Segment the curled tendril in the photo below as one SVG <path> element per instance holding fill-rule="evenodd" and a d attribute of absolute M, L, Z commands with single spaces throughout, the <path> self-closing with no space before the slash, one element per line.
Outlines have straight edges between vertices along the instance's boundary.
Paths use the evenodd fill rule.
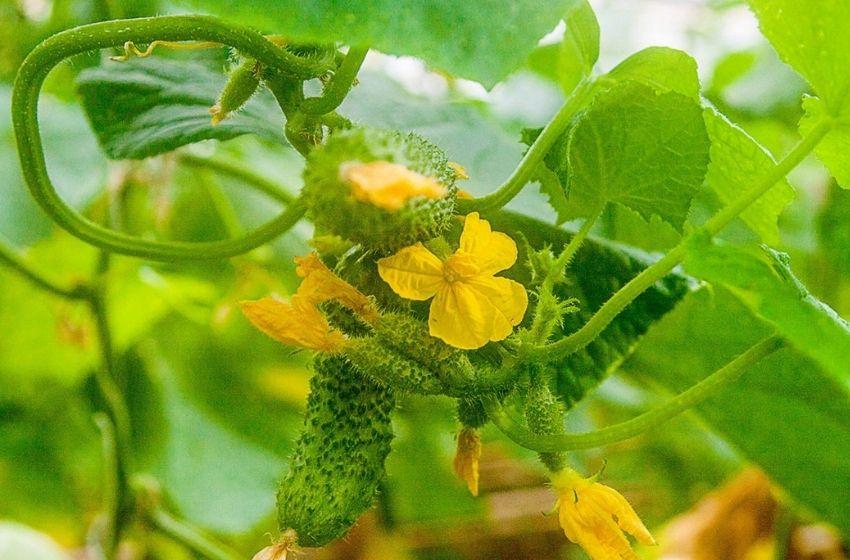
<path fill-rule="evenodd" d="M 42 85 L 50 70 L 69 57 L 93 50 L 127 45 L 135 55 L 135 43 L 149 43 L 148 51 L 138 51 L 143 55 L 157 45 L 194 41 L 231 46 L 241 53 L 283 74 L 303 79 L 324 75 L 329 69 L 324 61 L 301 57 L 281 48 L 255 31 L 226 23 L 214 17 L 181 15 L 107 21 L 83 26 L 58 33 L 36 46 L 20 67 L 13 92 L 12 109 L 14 128 L 24 178 L 33 196 L 49 216 L 62 227 L 83 240 L 108 251 L 162 261 L 175 261 L 226 258 L 245 253 L 269 241 L 289 229 L 303 217 L 305 209 L 300 200 L 296 200 L 276 218 L 253 231 L 240 237 L 218 241 L 197 243 L 152 241 L 124 234 L 101 226 L 84 217 L 62 200 L 51 181 L 47 171 L 38 120 L 38 102 Z"/>
<path fill-rule="evenodd" d="M 210 48 L 221 47 L 220 43 L 205 41 L 188 43 L 173 41 L 153 40 L 144 51 L 139 50 L 133 41 L 128 41 L 123 44 L 124 54 L 116 56 L 111 56 L 110 60 L 118 62 L 124 62 L 134 57 L 143 58 L 149 57 L 157 47 L 160 47 L 183 50 L 197 50 Z"/>

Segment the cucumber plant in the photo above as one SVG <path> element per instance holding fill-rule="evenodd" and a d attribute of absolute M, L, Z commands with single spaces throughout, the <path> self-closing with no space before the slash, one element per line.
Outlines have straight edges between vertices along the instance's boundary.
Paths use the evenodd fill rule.
<path fill-rule="evenodd" d="M 245 315 L 264 332 L 286 344 L 312 351 L 314 373 L 302 432 L 280 482 L 277 499 L 280 538 L 255 558 L 280 559 L 296 547 L 321 547 L 343 536 L 378 496 L 393 437 L 391 418 L 397 401 L 410 394 L 455 398 L 461 432 L 454 468 L 477 495 L 481 429 L 491 423 L 511 441 L 536 453 L 551 474 L 564 533 L 596 559 L 635 557 L 623 531 L 650 545 L 652 537 L 619 493 L 570 469 L 570 451 L 607 445 L 640 435 L 730 387 L 748 370 L 777 353 L 806 357 L 831 381 L 847 389 L 850 329 L 845 321 L 812 296 L 792 274 L 786 257 L 767 246 L 779 240 L 777 220 L 794 193 L 784 178 L 814 152 L 843 187 L 850 187 L 850 5 L 840 0 L 749 0 L 763 31 L 781 57 L 810 83 L 799 142 L 779 160 L 703 98 L 694 60 L 684 52 L 659 47 L 637 52 L 606 73 L 598 70 L 599 26 L 586 0 L 509 3 L 528 21 L 525 30 L 483 19 L 480 3 L 438 2 L 468 36 L 457 43 L 424 7 L 409 7 L 411 22 L 420 18 L 426 37 L 384 17 L 394 8 L 385 2 L 354 2 L 350 14 L 330 2 L 305 5 L 278 0 L 297 16 L 287 22 L 265 15 L 260 24 L 288 40 L 212 16 L 172 15 L 100 22 L 59 32 L 34 48 L 19 69 L 11 104 L 22 172 L 34 199 L 59 226 L 102 251 L 101 265 L 92 280 L 69 289 L 46 280 L 13 252 L 2 248 L 0 260 L 55 296 L 86 302 L 96 320 L 105 363 L 96 383 L 102 396 L 104 433 L 114 433 L 116 483 L 101 542 L 111 557 L 130 516 L 140 510 L 151 523 L 209 558 L 234 558 L 223 546 L 189 530 L 142 498 L 154 493 L 134 478 L 127 411 L 114 376 L 114 358 L 104 300 L 111 253 L 166 263 L 226 259 L 248 254 L 307 219 L 314 225 L 314 254 L 298 260 L 299 288 L 287 302 L 270 298 L 244 304 Z M 277 217 L 248 233 L 206 243 L 153 239 L 127 234 L 77 212 L 59 195 L 47 171 L 38 117 L 39 94 L 50 71 L 68 58 L 102 48 L 124 51 L 79 74 L 78 91 L 100 144 L 111 159 L 138 159 L 178 151 L 178 162 L 236 176 L 285 206 Z M 443 148 L 410 131 L 379 129 L 346 117 L 344 101 L 356 83 L 369 46 L 395 54 L 413 54 L 450 73 L 492 86 L 525 61 L 536 41 L 562 18 L 567 25 L 551 69 L 566 94 L 564 103 L 543 128 L 523 133 L 529 148 L 508 178 L 481 197 L 461 190 L 467 172 Z M 627 357 L 649 328 L 705 283 L 727 291 L 768 329 L 718 368 L 665 403 L 630 420 L 586 433 L 566 433 L 564 416 Z M 300 195 L 282 193 L 254 174 L 177 150 L 199 140 L 226 140 L 250 132 L 297 151 L 306 161 Z M 678 241 L 662 256 L 644 254 L 591 235 L 613 207 L 665 226 Z M 559 219 L 555 226 L 508 212 L 504 207 L 537 181 Z M 226 79 L 203 65 L 162 55 L 171 49 L 228 49 L 233 63 Z M 740 219 L 763 244 L 734 244 L 716 239 L 727 226 Z M 819 496 L 797 497 L 846 530 L 846 519 Z M 717 203 L 706 220 L 692 213 L 697 196 L 709 193 Z"/>

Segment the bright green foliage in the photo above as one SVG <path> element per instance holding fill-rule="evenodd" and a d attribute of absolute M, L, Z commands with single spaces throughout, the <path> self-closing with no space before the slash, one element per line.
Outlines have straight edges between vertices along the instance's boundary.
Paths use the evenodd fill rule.
<path fill-rule="evenodd" d="M 384 474 L 384 462 L 389 452 L 393 433 L 389 417 L 395 402 L 392 393 L 360 376 L 338 357 L 316 358 L 303 432 L 291 459 L 288 473 L 280 485 L 278 496 L 278 522 L 281 530 L 293 529 L 297 532 L 299 545 L 311 547 L 321 546 L 344 535 L 362 513 L 371 506 Z"/>
<path fill-rule="evenodd" d="M 449 226 L 456 192 L 454 171 L 450 168 L 443 151 L 417 135 L 361 128 L 337 132 L 322 146 L 309 154 L 304 174 L 304 196 L 309 208 L 309 214 L 318 228 L 362 244 L 367 248 L 385 251 L 396 249 L 435 237 Z M 369 163 L 374 161 L 383 161 L 404 165 L 413 171 L 436 180 L 446 188 L 446 196 L 440 199 L 412 198 L 400 210 L 390 211 L 353 198 L 351 185 L 340 176 L 345 164 Z"/>
<path fill-rule="evenodd" d="M 850 277 L 850 193 L 834 187 L 830 189 L 828 198 L 818 217 L 818 231 L 820 244 L 831 265 L 846 277 Z"/>
<path fill-rule="evenodd" d="M 704 112 L 705 122 L 711 141 L 711 162 L 709 166 L 706 182 L 724 204 L 730 203 L 741 194 L 742 190 L 757 181 L 772 169 L 776 163 L 769 152 L 743 130 L 733 124 L 721 114 L 712 108 L 706 108 Z M 780 241 L 778 223 L 778 219 L 782 212 L 795 196 L 794 190 L 788 182 L 784 180 L 775 186 L 741 214 L 741 218 L 765 243 L 776 244 Z"/>
<path fill-rule="evenodd" d="M 634 54 L 623 61 L 606 75 L 605 79 L 613 79 L 619 81 L 629 80 L 639 82 L 649 86 L 660 92 L 672 91 L 699 101 L 700 87 L 696 61 L 689 55 L 682 51 L 666 47 L 649 47 Z"/>
<path fill-rule="evenodd" d="M 810 0 L 803 2 L 796 0 L 749 0 L 750 5 L 758 17 L 761 29 L 783 60 L 804 76 L 817 94 L 822 98 L 832 114 L 837 115 L 850 103 L 850 73 L 846 72 L 850 64 L 850 4 L 844 0 Z"/>
<path fill-rule="evenodd" d="M 845 533 L 850 532 L 850 513 L 844 501 L 835 499 L 850 486 L 850 395 L 847 385 L 838 382 L 812 361 L 791 350 L 784 350 L 758 364 L 731 387 L 697 407 L 699 413 L 724 439 L 763 469 L 797 501 L 836 525 Z M 703 290 L 689 296 L 672 312 L 652 326 L 634 355 L 625 365 L 625 370 L 642 381 L 675 393 L 690 386 L 772 332 L 771 328 L 747 313 L 746 307 L 730 292 L 720 289 L 712 291 Z M 653 439 L 664 437 L 660 432 L 647 436 Z"/>
<path fill-rule="evenodd" d="M 227 84 L 227 76 L 196 63 L 178 62 L 159 59 L 132 59 L 125 62 L 107 61 L 103 66 L 84 71 L 78 78 L 78 89 L 90 122 L 104 151 L 112 159 L 139 159 L 170 151 L 184 145 L 207 139 L 226 140 L 243 134 L 252 133 L 285 144 L 281 124 L 268 116 L 279 112 L 268 93 L 254 96 L 242 110 L 216 126 L 212 126 L 209 110 L 217 101 L 217 95 Z"/>
<path fill-rule="evenodd" d="M 812 359 L 844 385 L 850 388 L 850 372 L 847 367 L 847 358 L 850 354 L 850 326 L 829 307 L 812 296 L 791 272 L 787 256 L 768 249 L 758 250 L 710 243 L 699 237 L 692 243 L 685 265 L 687 271 L 702 279 L 726 287 L 754 313 L 772 325 L 795 348 Z"/>
<path fill-rule="evenodd" d="M 530 69 L 558 83 L 564 92 L 571 92 L 582 79 L 590 76 L 599 56 L 599 25 L 592 8 L 586 0 L 576 0 L 563 19 L 566 26 L 564 37 L 560 42 L 539 47 L 533 51 L 527 63 Z"/>
<path fill-rule="evenodd" d="M 568 194 L 570 215 L 574 217 L 589 217 L 602 210 L 606 204 L 613 202 L 634 209 L 647 221 L 656 214 L 678 229 L 682 228 L 687 216 L 692 198 L 701 185 L 707 168 L 709 143 L 699 106 L 689 98 L 676 92 L 658 93 L 648 86 L 634 82 L 624 82 L 599 95 L 571 132 L 568 147 Z"/>
<path fill-rule="evenodd" d="M 846 189 L 850 189 L 850 161 L 847 160 L 850 153 L 850 104 L 843 115 L 836 123 L 833 128 L 814 150 L 816 154 L 836 179 L 839 185 Z M 822 100 L 814 97 L 805 97 L 803 103 L 806 114 L 800 124 L 801 133 L 805 134 L 809 131 L 819 122 L 828 116 L 826 103 Z"/>
<path fill-rule="evenodd" d="M 328 44 L 339 41 L 352 45 L 366 45 L 389 54 L 418 56 L 436 69 L 482 82 L 488 88 L 522 65 L 541 37 L 552 30 L 576 0 L 485 0 L 477 2 L 458 2 L 451 0 L 434 0 L 427 2 L 396 2 L 392 0 L 357 0 L 342 2 L 327 0 L 304 2 L 293 0 L 254 1 L 220 0 L 210 1 L 182 0 L 212 13 L 272 31 L 286 29 L 286 36 L 296 42 Z"/>

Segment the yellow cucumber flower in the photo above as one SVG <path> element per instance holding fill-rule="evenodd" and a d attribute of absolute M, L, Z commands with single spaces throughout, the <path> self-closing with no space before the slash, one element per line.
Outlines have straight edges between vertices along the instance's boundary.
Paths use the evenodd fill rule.
<path fill-rule="evenodd" d="M 381 277 L 400 296 L 407 299 L 421 301 L 433 298 L 429 314 L 429 333 L 456 348 L 467 349 L 480 348 L 489 342 L 503 340 L 511 334 L 513 327 L 520 323 L 526 311 L 528 300 L 525 288 L 514 280 L 493 276 L 498 272 L 510 268 L 517 259 L 516 243 L 504 233 L 492 231 L 489 222 L 480 218 L 477 212 L 466 216 L 458 250 L 444 261 L 432 253 L 420 243 L 402 249 L 394 255 L 378 260 L 378 270 Z"/>
<path fill-rule="evenodd" d="M 614 489 L 595 481 L 595 477 L 585 478 L 567 467 L 552 477 L 553 486 L 558 496 L 557 505 L 560 524 L 569 540 L 581 546 L 593 560 L 639 560 L 623 532 L 631 534 L 640 542 L 647 545 L 655 545 L 655 541 L 626 499 Z"/>
<path fill-rule="evenodd" d="M 338 352 L 345 346 L 346 340 L 342 333 L 333 329 L 317 307 L 325 301 L 336 301 L 353 311 L 369 323 L 378 319 L 378 311 L 367 297 L 351 285 L 337 276 L 325 266 L 314 252 L 305 257 L 296 257 L 296 272 L 303 280 L 288 303 L 269 297 L 260 300 L 241 302 L 244 315 L 260 330 L 284 344 L 329 353 Z"/>
<path fill-rule="evenodd" d="M 374 161 L 369 163 L 351 163 L 343 165 L 340 172 L 342 179 L 350 184 L 352 196 L 356 199 L 389 211 L 398 211 L 412 198 L 421 197 L 433 199 L 444 198 L 447 189 L 436 180 L 413 171 L 402 165 L 383 161 Z"/>
<path fill-rule="evenodd" d="M 269 297 L 254 301 L 241 302 L 242 311 L 254 326 L 266 334 L 284 344 L 316 351 L 332 353 L 342 350 L 347 341 L 342 333 L 331 328 L 329 324 L 313 302 L 297 294 L 287 303 Z"/>
<path fill-rule="evenodd" d="M 478 496 L 479 480 L 479 463 L 482 450 L 481 440 L 478 432 L 475 428 L 464 427 L 458 435 L 456 454 L 454 459 L 453 466 L 456 475 L 466 483 L 470 492 L 474 496 Z"/>

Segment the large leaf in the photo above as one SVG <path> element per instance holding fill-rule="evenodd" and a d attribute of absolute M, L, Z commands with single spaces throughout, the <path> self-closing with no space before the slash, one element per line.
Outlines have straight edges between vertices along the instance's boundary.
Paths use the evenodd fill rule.
<path fill-rule="evenodd" d="M 527 65 L 533 71 L 559 84 L 564 92 L 570 93 L 580 81 L 591 74 L 599 56 L 599 25 L 592 8 L 586 0 L 577 0 L 564 17 L 566 27 L 564 37 L 560 42 L 539 47 L 532 52 Z"/>
<path fill-rule="evenodd" d="M 795 69 L 805 78 L 834 114 L 840 113 L 850 100 L 850 74 L 847 70 L 850 65 L 850 4 L 845 0 L 811 0 L 804 2 L 797 0 L 748 0 L 759 20 L 761 29 L 783 60 Z"/>
<path fill-rule="evenodd" d="M 558 366 L 558 393 L 569 406 L 581 399 L 585 393 L 607 377 L 625 357 L 629 355 L 642 334 L 656 321 L 670 311 L 693 286 L 684 276 L 670 274 L 646 291 L 626 308 L 590 345 L 564 359 Z M 568 271 L 569 285 L 559 287 L 558 297 L 565 298 L 574 297 L 580 300 L 580 312 L 566 316 L 563 324 L 554 335 L 555 339 L 565 336 L 579 328 L 617 290 L 652 262 L 652 257 L 645 253 L 590 238 L 582 245 Z M 539 249 L 548 244 L 557 252 L 568 242 L 571 236 L 569 232 L 514 214 L 505 213 L 489 216 L 494 230 L 505 232 L 517 239 L 525 238 L 532 248 Z M 528 283 L 527 271 L 516 267 L 510 271 L 518 280 Z M 526 248 L 521 244 L 520 263 L 526 258 Z"/>
<path fill-rule="evenodd" d="M 639 82 L 652 87 L 658 92 L 672 91 L 697 100 L 700 94 L 700 83 L 698 78 L 696 61 L 689 55 L 682 51 L 666 47 L 649 47 L 634 54 L 623 61 L 607 74 L 606 79 L 621 81 L 627 80 Z"/>
<path fill-rule="evenodd" d="M 750 310 L 769 323 L 795 348 L 812 359 L 846 388 L 850 388 L 850 373 L 847 362 L 850 351 L 850 326 L 830 308 L 810 294 L 791 272 L 787 257 L 768 249 L 753 249 L 713 243 L 698 237 L 692 244 L 685 261 L 685 268 L 689 273 L 730 290 Z"/>
<path fill-rule="evenodd" d="M 253 1 L 227 0 L 202 1 L 184 0 L 212 13 L 261 27 L 272 33 L 281 33 L 293 41 L 327 43 L 341 41 L 351 45 L 366 45 L 390 54 L 415 56 L 421 58 L 434 68 L 462 77 L 479 81 L 489 88 L 522 65 L 541 37 L 553 29 L 575 0 L 482 0 L 475 2 L 459 2 L 451 0 L 431 0 L 426 2 L 383 0 L 316 0 L 309 2 L 290 0 Z"/>
<path fill-rule="evenodd" d="M 201 64 L 157 58 L 123 61 L 106 61 L 103 66 L 82 72 L 77 81 L 84 108 L 101 145 L 108 156 L 114 159 L 139 159 L 170 151 L 184 145 L 207 139 L 225 140 L 247 133 L 253 133 L 284 144 L 283 117 L 267 90 L 260 91 L 242 109 L 216 126 L 211 125 L 209 110 L 228 79 L 224 73 L 213 71 Z"/>
<path fill-rule="evenodd" d="M 850 189 L 850 104 L 842 117 L 835 122 L 834 126 L 815 148 L 815 153 L 835 178 L 839 185 L 846 189 Z M 805 97 L 803 104 L 805 115 L 800 124 L 801 132 L 805 134 L 813 128 L 815 124 L 827 117 L 827 108 L 821 99 L 812 97 Z"/>
<path fill-rule="evenodd" d="M 718 196 L 723 203 L 731 203 L 746 189 L 759 180 L 775 166 L 775 162 L 769 152 L 743 130 L 730 122 L 723 115 L 711 108 L 706 108 L 704 112 L 705 122 L 711 141 L 711 161 L 706 179 L 708 185 Z M 795 194 L 793 189 L 787 181 L 782 180 L 741 214 L 741 218 L 765 243 L 776 244 L 780 241 L 778 218 L 787 205 L 793 200 Z"/>
<path fill-rule="evenodd" d="M 617 203 L 637 211 L 647 222 L 654 214 L 681 230 L 687 216 L 692 198 L 702 184 L 708 164 L 709 141 L 699 106 L 694 100 L 675 92 L 658 93 L 649 86 L 634 82 L 623 82 L 600 94 L 571 131 L 568 147 L 568 196 L 571 216 L 588 217 L 600 211 L 609 203 Z"/>
<path fill-rule="evenodd" d="M 837 382 L 810 360 L 791 350 L 783 350 L 757 364 L 732 386 L 696 408 L 711 427 L 761 467 L 796 499 L 850 535 L 850 514 L 845 501 L 836 497 L 845 495 L 850 483 L 850 399 L 846 385 Z M 652 327 L 623 369 L 643 381 L 677 393 L 694 384 L 770 333 L 772 329 L 751 315 L 736 297 L 721 288 L 712 292 L 704 290 L 688 296 L 680 306 Z"/>

